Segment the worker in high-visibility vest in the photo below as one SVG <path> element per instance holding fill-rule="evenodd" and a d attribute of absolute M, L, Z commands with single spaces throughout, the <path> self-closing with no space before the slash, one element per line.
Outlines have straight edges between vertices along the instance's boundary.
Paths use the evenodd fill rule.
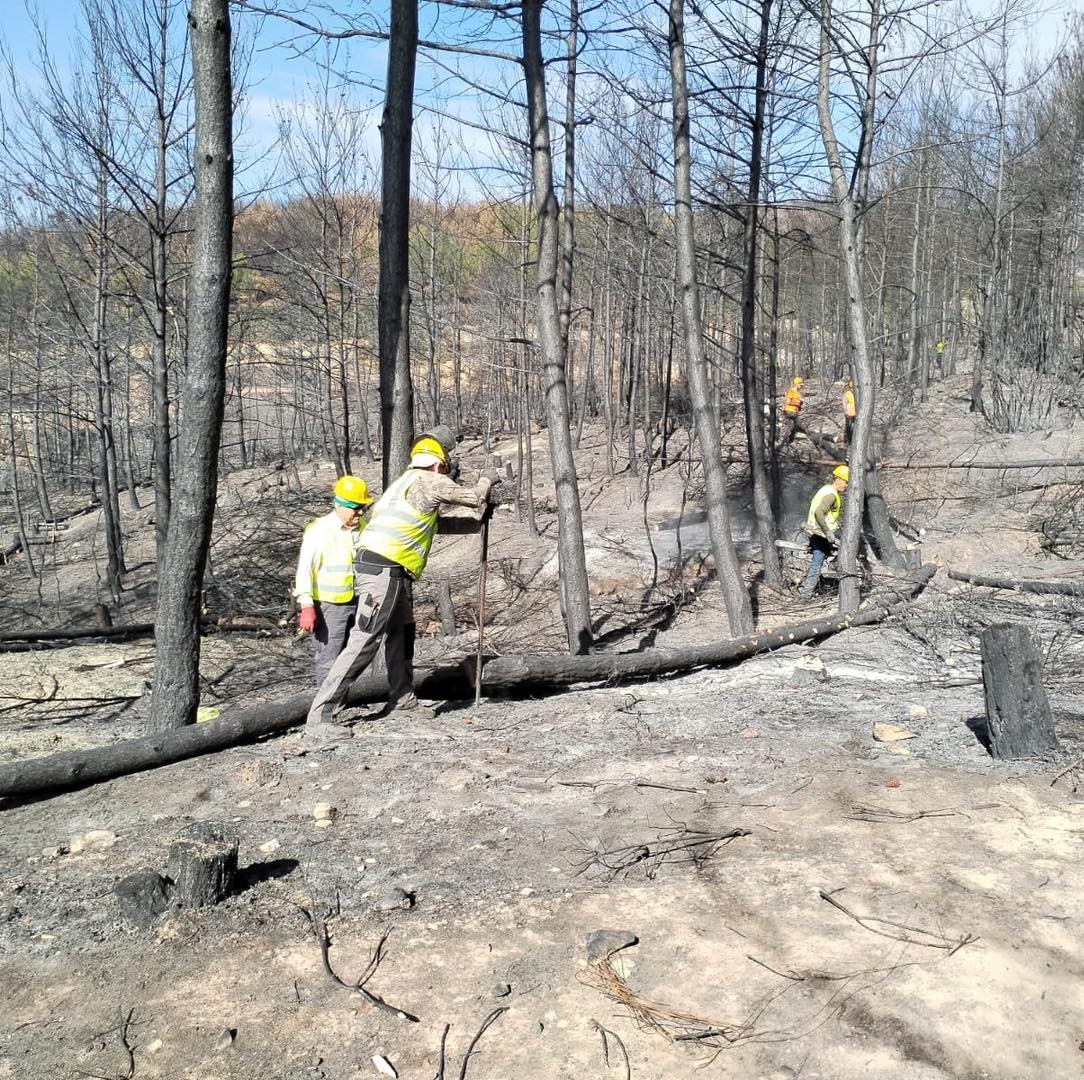
<path fill-rule="evenodd" d="M 844 440 L 848 446 L 851 442 L 856 414 L 856 402 L 853 381 L 848 379 L 845 385 L 843 396 L 844 416 L 845 423 Z"/>
<path fill-rule="evenodd" d="M 836 538 L 842 514 L 842 497 L 847 489 L 849 480 L 849 466 L 842 464 L 834 468 L 831 480 L 819 488 L 812 498 L 804 528 L 809 535 L 810 564 L 799 593 L 805 598 L 812 598 L 826 560 L 836 549 Z"/>
<path fill-rule="evenodd" d="M 310 740 L 330 746 L 351 736 L 348 729 L 334 720 L 353 681 L 368 667 L 384 637 L 389 687 L 389 711 L 421 717 L 432 713 L 420 703 L 413 690 L 413 664 L 415 629 L 411 589 L 426 567 L 441 508 L 464 507 L 479 522 L 487 510 L 490 490 L 499 481 L 495 470 L 486 471 L 474 486 L 459 485 L 448 476 L 450 449 L 428 434 L 413 443 L 409 468 L 387 488 L 374 507 L 356 555 L 354 585 L 357 601 L 355 622 L 345 646 L 319 688 L 307 716 L 306 733 Z"/>
<path fill-rule="evenodd" d="M 799 376 L 794 376 L 784 396 L 782 409 L 788 428 L 786 440 L 788 444 L 793 441 L 796 433 L 796 422 L 803 405 L 803 401 L 801 389 L 803 385 L 803 379 Z"/>
<path fill-rule="evenodd" d="M 354 557 L 360 538 L 360 523 L 365 510 L 373 502 L 364 479 L 344 474 L 334 485 L 332 510 L 309 524 L 305 530 L 296 572 L 293 593 L 299 607 L 298 627 L 313 634 L 316 684 L 320 685 L 345 644 L 353 623 L 355 607 L 354 576 Z"/>

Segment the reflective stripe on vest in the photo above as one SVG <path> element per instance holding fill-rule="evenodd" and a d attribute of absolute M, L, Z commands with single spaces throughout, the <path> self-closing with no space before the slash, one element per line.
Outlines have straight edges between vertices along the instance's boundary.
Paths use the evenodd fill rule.
<path fill-rule="evenodd" d="M 437 523 L 437 511 L 426 514 L 415 509 L 406 499 L 406 493 L 420 474 L 409 468 L 381 497 L 373 509 L 370 521 L 362 533 L 360 546 L 399 564 L 415 579 L 420 576 L 427 562 Z"/>
<path fill-rule="evenodd" d="M 358 536 L 358 530 L 337 528 L 333 531 L 329 531 L 320 550 L 319 559 L 312 577 L 312 597 L 315 602 L 336 603 L 348 603 L 354 599 L 354 571 L 353 558 Z M 319 519 L 310 528 L 319 526 L 324 519 Z"/>
<path fill-rule="evenodd" d="M 816 509 L 827 495 L 832 495 L 834 500 L 832 507 L 823 515 L 831 530 L 835 530 L 838 525 L 841 514 L 842 498 L 840 494 L 832 484 L 826 484 L 817 491 L 811 502 L 807 518 L 806 526 L 809 531 L 819 531 L 820 527 L 816 519 Z"/>

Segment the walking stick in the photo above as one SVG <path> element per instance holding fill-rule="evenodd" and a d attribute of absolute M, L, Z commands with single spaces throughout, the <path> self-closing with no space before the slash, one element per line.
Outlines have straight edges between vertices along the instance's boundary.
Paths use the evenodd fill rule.
<path fill-rule="evenodd" d="M 479 707 L 481 694 L 481 677 L 483 657 L 485 610 L 489 530 L 489 525 L 492 512 L 492 504 L 488 504 L 484 513 L 481 524 L 480 567 L 478 593 L 478 640 L 475 671 L 475 707 Z"/>

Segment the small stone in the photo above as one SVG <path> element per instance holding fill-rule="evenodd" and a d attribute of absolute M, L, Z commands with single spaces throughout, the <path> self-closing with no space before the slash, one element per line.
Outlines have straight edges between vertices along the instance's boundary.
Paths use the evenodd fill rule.
<path fill-rule="evenodd" d="M 501 998 L 509 996 L 513 990 L 509 983 L 496 983 L 492 988 L 492 996 L 496 998 Z"/>
<path fill-rule="evenodd" d="M 589 934 L 586 940 L 586 949 L 588 960 L 592 962 L 598 962 L 621 950 L 638 944 L 639 940 L 636 934 L 628 930 L 612 930 L 600 929 Z"/>
<path fill-rule="evenodd" d="M 875 722 L 872 727 L 873 738 L 879 742 L 888 743 L 915 738 L 915 733 L 897 725 L 885 722 Z"/>
<path fill-rule="evenodd" d="M 399 887 L 392 887 L 374 901 L 373 910 L 379 913 L 385 913 L 397 910 L 409 910 L 414 907 L 415 899 L 414 895 Z"/>
<path fill-rule="evenodd" d="M 145 1053 L 155 1053 L 162 1048 L 164 1044 L 162 1039 L 156 1038 L 143 1047 Z"/>
<path fill-rule="evenodd" d="M 276 839 L 272 839 L 260 845 L 258 849 L 261 853 L 268 854 L 272 854 L 280 849 L 280 842 Z"/>
<path fill-rule="evenodd" d="M 334 820 L 338 815 L 338 809 L 328 802 L 319 802 L 313 808 L 313 817 L 318 821 L 326 820 L 330 822 Z"/>
<path fill-rule="evenodd" d="M 885 782 L 885 787 L 891 789 L 897 789 L 901 787 L 901 781 L 897 778 L 892 778 Z"/>
<path fill-rule="evenodd" d="M 323 829 L 332 827 L 334 823 L 330 818 L 323 818 L 315 821 L 314 824 L 316 828 Z"/>
<path fill-rule="evenodd" d="M 166 881 L 155 871 L 148 869 L 142 869 L 118 881 L 114 888 L 121 914 L 128 921 L 141 928 L 148 927 L 158 915 L 167 910 L 170 905 Z"/>
<path fill-rule="evenodd" d="M 62 846 L 44 848 L 41 852 L 42 856 L 48 859 L 53 859 L 62 854 L 67 853 L 68 849 L 66 846 L 60 845 Z"/>
<path fill-rule="evenodd" d="M 230 1048 L 233 1044 L 236 1037 L 236 1029 L 232 1029 L 227 1027 L 222 1030 L 216 1041 L 214 1049 L 218 1053 Z"/>
<path fill-rule="evenodd" d="M 386 1058 L 381 1055 L 374 1055 L 371 1060 L 376 1070 L 383 1075 L 394 1079 L 398 1077 L 398 1073 L 392 1064 Z"/>
<path fill-rule="evenodd" d="M 909 704 L 907 708 L 907 715 L 910 720 L 919 720 L 928 718 L 929 712 L 926 707 L 918 704 Z"/>
<path fill-rule="evenodd" d="M 86 851 L 105 851 L 116 843 L 118 838 L 116 834 L 108 830 L 92 830 L 81 836 L 73 837 L 69 845 L 69 851 L 74 854 Z"/>
<path fill-rule="evenodd" d="M 760 738 L 760 732 L 752 727 L 748 727 L 739 732 L 739 737 L 750 740 Z"/>
<path fill-rule="evenodd" d="M 520 891 L 520 896 L 528 897 L 534 895 L 535 890 L 530 887 L 523 887 Z"/>

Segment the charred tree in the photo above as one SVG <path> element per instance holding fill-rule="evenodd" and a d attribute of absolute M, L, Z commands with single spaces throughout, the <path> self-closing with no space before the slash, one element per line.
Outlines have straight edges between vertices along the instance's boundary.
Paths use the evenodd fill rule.
<path fill-rule="evenodd" d="M 782 577 L 775 541 L 777 537 L 772 494 L 766 460 L 764 424 L 757 359 L 758 244 L 760 224 L 759 204 L 760 200 L 767 87 L 768 47 L 771 24 L 772 0 L 761 0 L 759 32 L 755 56 L 755 95 L 752 121 L 746 210 L 743 226 L 743 263 L 740 362 L 755 521 L 766 583 L 780 585 Z"/>
<path fill-rule="evenodd" d="M 1019 624 L 999 624 L 983 630 L 980 638 L 983 683 L 987 712 L 988 735 L 991 754 L 996 758 L 1009 759 L 1053 754 L 1060 749 L 1054 728 L 1052 715 L 1043 684 L 1041 658 L 1028 628 Z"/>
<path fill-rule="evenodd" d="M 418 0 L 391 0 L 385 104 L 381 125 L 382 192 L 379 229 L 378 334 L 379 376 L 383 458 L 381 463 L 385 488 L 407 463 L 413 434 L 413 389 L 410 365 L 409 225 L 414 85 L 418 43 Z"/>
<path fill-rule="evenodd" d="M 553 185 L 551 145 L 544 65 L 541 43 L 541 13 L 544 0 L 525 0 L 522 10 L 523 64 L 527 94 L 534 210 L 538 237 L 536 271 L 537 323 L 552 466 L 557 501 L 560 578 L 568 647 L 574 655 L 589 651 L 592 635 L 589 591 L 577 475 L 572 445 L 565 356 L 563 348 L 557 295 L 559 207 Z"/>
<path fill-rule="evenodd" d="M 166 730 L 193 723 L 199 699 L 200 603 L 214 513 L 226 379 L 226 357 L 232 265 L 233 188 L 231 34 L 228 0 L 194 0 L 189 14 L 195 113 L 193 254 L 188 291 L 187 371 L 182 396 L 176 473 L 164 558 L 160 564 L 156 627 L 156 652 L 151 730 Z"/>
<path fill-rule="evenodd" d="M 750 633 L 753 627 L 752 608 L 732 539 L 726 489 L 726 471 L 720 450 L 718 420 L 707 375 L 696 260 L 691 185 L 690 127 L 685 57 L 683 0 L 671 0 L 669 12 L 669 51 L 673 101 L 675 261 L 675 280 L 680 299 L 684 330 L 687 380 L 704 465 L 708 521 L 718 578 L 722 587 L 731 633 Z"/>

